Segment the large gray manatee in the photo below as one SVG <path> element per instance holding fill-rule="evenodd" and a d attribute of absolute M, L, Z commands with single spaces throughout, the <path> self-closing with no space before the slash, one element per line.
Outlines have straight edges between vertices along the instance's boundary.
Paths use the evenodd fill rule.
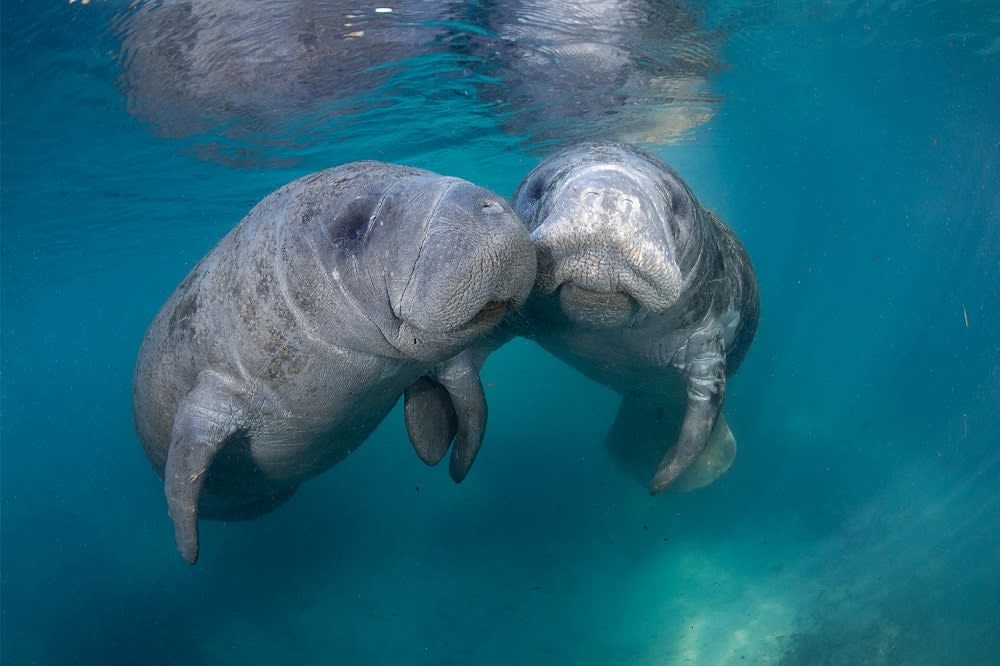
<path fill-rule="evenodd" d="M 316 173 L 286 185 L 265 198 L 194 267 L 155 317 L 142 344 L 135 372 L 133 397 L 136 426 L 147 456 L 163 479 L 179 552 L 192 564 L 198 556 L 198 517 L 237 519 L 258 516 L 286 500 L 303 481 L 329 468 L 355 450 L 384 418 L 408 386 L 427 387 L 453 401 L 450 418 L 461 421 L 452 451 L 451 474 L 457 483 L 466 475 L 480 445 L 487 410 L 477 372 L 471 369 L 465 348 L 491 329 L 526 298 L 535 277 L 535 254 L 526 230 L 501 197 L 468 182 L 409 167 L 363 161 Z M 420 421 L 418 402 L 408 407 L 408 417 Z"/>
<path fill-rule="evenodd" d="M 656 493 L 671 485 L 684 489 L 705 485 L 727 469 L 735 452 L 735 441 L 720 413 L 728 377 L 738 368 L 755 335 L 759 314 L 759 300 L 754 271 L 744 247 L 726 225 L 700 204 L 678 175 L 654 157 L 626 144 L 587 142 L 547 158 L 522 180 L 513 197 L 513 207 L 528 227 L 538 255 L 538 273 L 535 288 L 521 315 L 511 317 L 513 331 L 531 338 L 590 377 L 624 394 L 623 402 L 607 442 L 613 456 L 632 472 L 653 473 L 649 491 Z"/>

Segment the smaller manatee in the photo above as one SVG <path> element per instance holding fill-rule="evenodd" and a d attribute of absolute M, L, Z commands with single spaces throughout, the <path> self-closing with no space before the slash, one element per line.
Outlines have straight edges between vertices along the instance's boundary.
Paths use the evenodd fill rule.
<path fill-rule="evenodd" d="M 358 162 L 316 173 L 286 185 L 264 199 L 197 264 L 154 318 L 141 347 L 134 376 L 133 399 L 136 428 L 148 458 L 162 476 L 178 548 L 188 563 L 198 558 L 198 516 L 222 519 L 249 519 L 277 507 L 304 481 L 342 460 L 365 440 L 405 392 L 418 396 L 428 386 L 434 397 L 407 405 L 408 424 L 428 423 L 455 437 L 450 473 L 457 482 L 466 476 L 479 448 L 487 414 L 482 388 L 463 351 L 527 298 L 536 270 L 535 252 L 523 225 L 500 197 L 468 182 L 413 168 L 376 162 Z M 437 433 L 430 445 L 418 437 L 417 454 L 433 463 L 442 458 L 452 440 Z"/>
<path fill-rule="evenodd" d="M 735 372 L 755 337 L 759 316 L 759 298 L 754 270 L 744 246 L 719 218 L 702 206 L 678 174 L 651 155 L 626 144 L 599 142 L 575 145 L 544 160 L 524 178 L 514 194 L 513 207 L 528 227 L 539 259 L 536 285 L 520 316 L 510 319 L 508 329 L 529 337 L 589 377 L 620 392 L 624 399 L 606 445 L 615 459 L 634 474 L 641 465 L 645 474 L 654 473 L 649 489 L 656 494 L 669 486 L 691 488 L 706 484 L 727 469 L 735 453 L 735 440 L 720 415 L 728 377 Z"/>

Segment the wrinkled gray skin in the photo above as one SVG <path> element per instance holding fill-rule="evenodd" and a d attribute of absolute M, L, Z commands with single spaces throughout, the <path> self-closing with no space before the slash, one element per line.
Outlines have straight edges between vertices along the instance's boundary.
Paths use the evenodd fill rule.
<path fill-rule="evenodd" d="M 625 144 L 595 143 L 574 146 L 543 161 L 521 182 L 513 198 L 513 207 L 528 227 L 538 255 L 538 273 L 534 290 L 521 315 L 510 318 L 512 330 L 527 336 L 595 380 L 624 394 L 623 402 L 607 443 L 613 456 L 631 471 L 644 467 L 653 494 L 672 485 L 691 488 L 706 484 L 724 471 L 735 452 L 735 442 L 720 415 L 728 376 L 736 370 L 755 336 L 760 311 L 754 270 L 741 243 L 716 216 L 700 205 L 680 176 L 651 156 Z"/>
<path fill-rule="evenodd" d="M 285 501 L 302 482 L 342 460 L 367 438 L 409 387 L 428 388 L 436 399 L 407 406 L 408 425 L 419 433 L 435 427 L 437 414 L 450 408 L 453 430 L 434 434 L 433 451 L 418 437 L 413 439 L 422 459 L 437 463 L 455 436 L 450 473 L 457 483 L 466 475 L 479 447 L 487 413 L 482 388 L 464 348 L 492 329 L 509 309 L 525 300 L 535 276 L 535 255 L 527 233 L 505 201 L 466 181 L 408 167 L 361 161 L 314 174 L 284 186 L 260 202 L 185 278 L 152 322 L 139 353 L 133 393 L 136 427 L 147 455 L 163 479 L 179 552 L 192 564 L 198 556 L 198 517 L 237 519 L 258 516 Z"/>

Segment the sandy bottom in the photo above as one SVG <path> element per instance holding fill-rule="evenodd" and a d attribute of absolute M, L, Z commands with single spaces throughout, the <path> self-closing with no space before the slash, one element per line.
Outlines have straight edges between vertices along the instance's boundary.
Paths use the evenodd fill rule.
<path fill-rule="evenodd" d="M 277 608 L 246 609 L 219 621 L 199 648 L 200 654 L 216 663 L 269 663 L 336 658 L 339 663 L 392 664 L 677 664 L 947 664 L 952 649 L 989 648 L 991 620 L 999 609 L 989 595 L 998 589 L 991 562 L 962 562 L 970 548 L 998 555 L 977 542 L 993 539 L 981 519 L 998 508 L 996 498 L 971 482 L 964 492 L 927 466 L 915 465 L 899 474 L 896 483 L 855 512 L 836 534 L 817 537 L 805 523 L 729 525 L 730 534 L 699 534 L 695 520 L 672 516 L 623 484 L 622 491 L 633 501 L 610 507 L 585 506 L 587 530 L 575 518 L 562 526 L 523 528 L 520 515 L 488 526 L 458 521 L 470 534 L 465 544 L 441 548 L 441 534 L 421 530 L 418 520 L 402 526 L 403 536 L 383 534 L 355 547 L 371 554 L 367 562 L 359 552 L 298 585 Z M 975 619 L 954 614 L 967 605 L 978 608 Z M 558 507 L 539 507 L 541 517 Z"/>

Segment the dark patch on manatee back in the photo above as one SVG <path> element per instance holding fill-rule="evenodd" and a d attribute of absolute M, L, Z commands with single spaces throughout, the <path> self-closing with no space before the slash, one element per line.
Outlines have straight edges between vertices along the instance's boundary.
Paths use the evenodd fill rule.
<path fill-rule="evenodd" d="M 170 336 L 180 335 L 186 337 L 192 336 L 194 332 L 193 325 L 194 317 L 198 310 L 198 298 L 197 291 L 191 289 L 181 297 L 171 313 L 168 325 L 168 332 Z"/>
<path fill-rule="evenodd" d="M 258 273 L 259 277 L 255 290 L 257 295 L 260 299 L 265 301 L 270 298 L 271 288 L 271 279 L 269 275 L 265 273 Z"/>
<path fill-rule="evenodd" d="M 200 284 L 205 275 L 205 265 L 203 260 L 193 268 L 178 286 L 175 291 L 177 302 L 171 311 L 167 326 L 167 333 L 168 337 L 192 338 L 196 333 L 194 325 L 201 303 L 199 302 Z"/>
<path fill-rule="evenodd" d="M 268 361 L 263 370 L 263 377 L 272 387 L 278 385 L 299 374 L 306 366 L 307 358 L 300 350 L 289 345 L 284 339 L 280 331 L 271 329 L 271 343 L 268 348 Z"/>
<path fill-rule="evenodd" d="M 284 328 L 291 329 L 297 329 L 299 325 L 293 313 L 285 301 L 283 297 L 277 297 L 272 300 L 273 311 Z M 271 330 L 272 339 L 283 344 L 285 339 L 282 331 Z"/>

